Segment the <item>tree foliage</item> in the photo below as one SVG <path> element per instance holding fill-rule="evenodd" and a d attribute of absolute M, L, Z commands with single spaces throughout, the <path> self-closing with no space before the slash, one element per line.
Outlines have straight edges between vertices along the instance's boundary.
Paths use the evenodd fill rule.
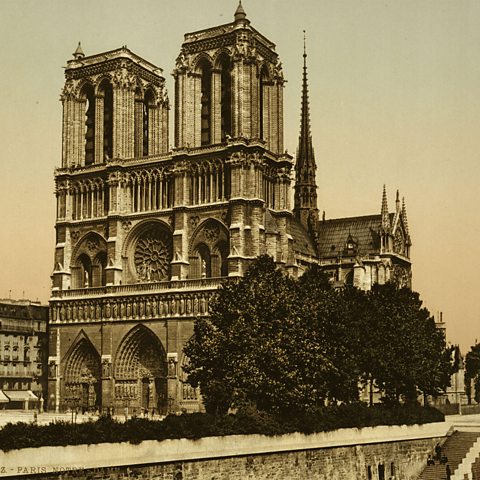
<path fill-rule="evenodd" d="M 480 402 L 480 344 L 477 343 L 476 345 L 472 346 L 470 351 L 466 354 L 465 361 L 465 382 L 466 392 L 468 399 L 468 403 L 471 404 L 472 402 L 472 397 L 477 403 Z M 474 387 L 474 391 L 472 393 L 472 386 Z"/>
<path fill-rule="evenodd" d="M 186 369 L 190 383 L 195 386 L 200 385 L 207 411 L 214 413 L 225 413 L 229 408 L 251 405 L 260 410 L 283 414 L 293 411 L 309 414 L 327 403 L 349 403 L 358 401 L 360 384 L 374 383 L 384 391 L 387 401 L 414 400 L 419 392 L 435 395 L 447 386 L 451 370 L 450 353 L 442 333 L 438 331 L 428 311 L 424 308 L 418 294 L 407 289 L 399 289 L 392 285 L 375 286 L 369 293 L 352 287 L 333 289 L 319 267 L 313 266 L 298 280 L 294 280 L 276 268 L 274 261 L 266 255 L 258 258 L 242 279 L 224 284 L 211 304 L 210 318 L 196 320 L 193 336 L 184 349 L 191 362 Z"/>

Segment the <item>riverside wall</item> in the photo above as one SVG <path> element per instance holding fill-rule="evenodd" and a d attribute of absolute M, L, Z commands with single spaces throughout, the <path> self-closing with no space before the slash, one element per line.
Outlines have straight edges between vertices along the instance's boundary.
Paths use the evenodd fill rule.
<path fill-rule="evenodd" d="M 145 441 L 137 445 L 127 443 L 29 448 L 0 453 L 0 477 L 20 479 L 25 478 L 40 480 L 52 479 L 67 480 L 123 480 L 127 479 L 150 480 L 215 480 L 226 479 L 293 480 L 297 479 L 340 480 L 388 480 L 393 477 L 397 480 L 416 480 L 426 464 L 426 459 L 437 443 L 442 441 L 450 434 L 450 424 L 444 422 L 419 426 L 384 426 L 359 429 L 342 429 L 330 432 L 307 435 L 297 433 L 270 437 L 259 435 L 240 435 L 221 437 L 209 437 L 196 440 L 185 439 L 158 441 Z"/>

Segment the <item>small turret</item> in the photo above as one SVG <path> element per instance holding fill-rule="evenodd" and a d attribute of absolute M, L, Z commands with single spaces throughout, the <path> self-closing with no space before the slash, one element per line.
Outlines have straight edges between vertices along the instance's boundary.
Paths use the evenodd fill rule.
<path fill-rule="evenodd" d="M 74 53 L 73 52 L 73 57 L 77 60 L 83 59 L 85 56 L 85 55 L 81 46 L 81 42 L 78 42 L 78 45 Z"/>
<path fill-rule="evenodd" d="M 237 21 L 245 20 L 247 16 L 246 17 L 246 13 L 242 5 L 241 0 L 239 0 L 239 3 L 234 15 L 234 19 L 237 23 Z"/>

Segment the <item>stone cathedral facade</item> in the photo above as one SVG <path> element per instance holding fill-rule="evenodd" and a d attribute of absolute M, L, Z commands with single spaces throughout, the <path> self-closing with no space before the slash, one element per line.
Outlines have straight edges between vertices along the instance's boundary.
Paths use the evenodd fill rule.
<path fill-rule="evenodd" d="M 183 345 L 192 336 L 195 317 L 207 315 L 210 297 L 224 280 L 242 275 L 258 255 L 268 254 L 291 275 L 298 276 L 312 263 L 323 264 L 334 282 L 351 282 L 365 288 L 377 281 L 410 281 L 409 238 L 404 206 L 391 215 L 383 198 L 381 215 L 331 221 L 319 220 L 315 176 L 315 163 L 309 125 L 306 56 L 302 100 L 302 123 L 296 165 L 283 146 L 283 72 L 274 44 L 252 27 L 240 2 L 231 23 L 185 35 L 174 69 L 174 147 L 171 151 L 168 124 L 170 106 L 161 69 L 124 48 L 85 57 L 80 45 L 67 65 L 61 99 L 63 106 L 62 163 L 55 173 L 57 205 L 55 261 L 50 311 L 48 405 L 53 411 L 71 408 L 157 411 L 199 410 L 199 392 L 185 383 Z M 293 209 L 290 203 L 293 174 L 296 178 Z"/>

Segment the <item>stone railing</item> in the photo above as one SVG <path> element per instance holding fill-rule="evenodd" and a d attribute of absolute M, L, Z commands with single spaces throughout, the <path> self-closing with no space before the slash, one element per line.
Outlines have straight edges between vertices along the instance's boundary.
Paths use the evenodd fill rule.
<path fill-rule="evenodd" d="M 56 290 L 52 292 L 51 300 L 72 298 L 108 296 L 131 294 L 143 294 L 151 292 L 159 293 L 164 292 L 170 292 L 190 290 L 202 290 L 217 289 L 223 281 L 227 280 L 227 277 L 181 280 L 175 280 L 171 281 L 142 283 L 119 285 L 113 285 L 98 287 L 78 289 L 60 290 Z"/>

